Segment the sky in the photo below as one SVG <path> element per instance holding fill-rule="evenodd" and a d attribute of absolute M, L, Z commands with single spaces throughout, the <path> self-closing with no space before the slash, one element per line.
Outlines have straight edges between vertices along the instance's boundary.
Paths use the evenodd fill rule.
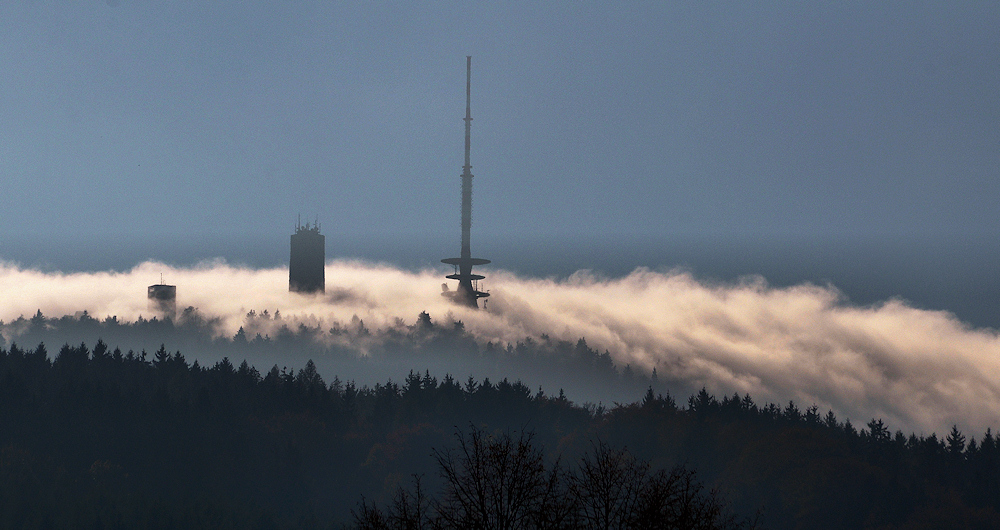
<path fill-rule="evenodd" d="M 741 389 L 755 379 L 766 394 L 850 406 L 855 401 L 816 387 L 832 358 L 841 369 L 855 361 L 909 388 L 935 387 L 928 411 L 984 391 L 982 411 L 966 411 L 971 425 L 1000 424 L 994 389 L 982 381 L 996 347 L 1000 218 L 1000 133 L 1000 6 L 994 2 L 862 2 L 398 3 L 127 1 L 98 2 L 24 1 L 0 2 L 0 207 L 4 211 L 0 253 L 9 286 L 37 273 L 42 287 L 19 299 L 7 288 L 4 320 L 77 301 L 85 309 L 131 314 L 146 301 L 106 301 L 120 275 L 145 275 L 136 284 L 155 283 L 164 270 L 184 297 L 193 271 L 214 270 L 226 286 L 228 261 L 252 283 L 281 275 L 296 219 L 321 222 L 331 266 L 362 259 L 366 292 L 440 290 L 441 259 L 458 254 L 466 55 L 472 58 L 473 254 L 494 260 L 483 272 L 495 294 L 536 284 L 537 294 L 516 294 L 558 336 L 591 333 L 625 360 L 703 359 L 683 377 L 720 389 Z M 947 415 L 906 416 L 902 390 L 867 408 L 922 427 L 947 422 Z M 684 325 L 706 333 L 677 344 L 687 328 L 667 318 L 651 329 L 645 315 L 686 307 L 698 317 Z M 409 305 L 372 294 L 381 312 L 413 319 Z M 626 324 L 615 334 L 607 330 L 611 316 L 593 300 L 613 300 Z M 797 361 L 815 369 L 809 377 L 772 379 Z M 943 371 L 942 359 L 953 359 L 958 376 L 927 382 L 927 370 Z M 876 392 L 887 380 L 854 374 L 843 380 Z M 774 300 L 798 293 L 808 301 L 761 312 Z M 568 301 L 579 300 L 590 312 L 563 319 Z M 213 310 L 236 319 L 237 308 L 223 304 Z M 773 350 L 787 357 L 771 363 L 759 352 Z M 678 293 L 648 285 L 688 285 Z M 543 333 L 517 324 L 510 332 Z"/>
<path fill-rule="evenodd" d="M 297 218 L 319 219 L 335 248 L 337 237 L 391 242 L 414 237 L 457 237 L 463 135 L 465 55 L 473 56 L 474 239 L 494 245 L 534 238 L 583 238 L 607 235 L 651 240 L 726 235 L 757 240 L 797 234 L 812 237 L 995 237 L 1000 229 L 997 212 L 1000 34 L 1000 8 L 993 2 L 874 4 L 870 2 L 804 3 L 798 2 L 464 3 L 342 5 L 328 2 L 108 2 L 13 1 L 0 5 L 0 94 L 0 168 L 7 233 L 30 238 L 130 237 L 139 239 L 287 237 Z"/>

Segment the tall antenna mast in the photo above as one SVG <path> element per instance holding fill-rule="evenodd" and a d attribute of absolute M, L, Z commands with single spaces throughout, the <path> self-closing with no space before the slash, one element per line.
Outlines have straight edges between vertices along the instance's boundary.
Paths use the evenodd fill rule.
<path fill-rule="evenodd" d="M 489 294 L 478 290 L 478 280 L 485 279 L 482 275 L 472 274 L 472 266 L 488 264 L 489 260 L 471 257 L 470 238 L 472 213 L 472 199 L 471 146 L 471 56 L 467 56 L 466 113 L 465 120 L 465 162 L 461 178 L 462 182 L 461 225 L 462 230 L 461 251 L 461 257 L 445 259 L 441 262 L 454 265 L 456 269 L 455 273 L 446 278 L 459 280 L 459 287 L 457 291 L 443 293 L 452 297 L 456 302 L 473 307 L 478 307 L 478 298 L 488 297 Z"/>
<path fill-rule="evenodd" d="M 462 232 L 462 258 L 471 258 L 470 242 L 471 222 L 471 206 L 472 180 L 473 176 L 471 172 L 471 125 L 472 121 L 471 112 L 471 56 L 467 56 L 466 115 L 464 119 L 465 125 L 465 160 L 462 177 L 462 208 L 461 212 Z"/>

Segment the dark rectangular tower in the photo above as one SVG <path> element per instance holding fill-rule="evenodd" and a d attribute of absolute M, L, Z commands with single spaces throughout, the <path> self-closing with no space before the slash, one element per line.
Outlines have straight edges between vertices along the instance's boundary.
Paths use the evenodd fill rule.
<path fill-rule="evenodd" d="M 289 291 L 303 293 L 325 293 L 325 236 L 320 234 L 318 223 L 311 225 L 307 221 L 305 225 L 297 224 L 295 233 L 291 236 L 289 270 Z"/>
<path fill-rule="evenodd" d="M 176 317 L 176 286 L 163 284 L 161 277 L 161 283 L 148 286 L 147 290 L 148 308 L 154 315 L 158 315 L 162 318 L 172 318 Z"/>

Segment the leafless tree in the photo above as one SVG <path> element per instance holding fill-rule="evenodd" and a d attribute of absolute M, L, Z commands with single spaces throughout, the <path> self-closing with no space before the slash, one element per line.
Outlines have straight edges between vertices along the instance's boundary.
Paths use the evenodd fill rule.
<path fill-rule="evenodd" d="M 580 459 L 578 471 L 570 478 L 570 493 L 577 506 L 580 519 L 584 527 L 596 529 L 630 529 L 640 509 L 640 503 L 648 472 L 648 464 L 639 461 L 625 449 L 613 449 L 603 442 L 598 442 L 593 447 L 593 452 Z"/>
<path fill-rule="evenodd" d="M 594 445 L 591 453 L 581 458 L 577 472 L 570 477 L 570 489 L 577 512 L 577 521 L 580 528 L 603 529 L 680 530 L 713 530 L 755 528 L 756 521 L 739 520 L 727 511 L 725 504 L 714 491 L 705 492 L 694 471 L 678 466 L 669 471 L 663 470 L 651 472 L 648 463 L 637 459 L 626 448 L 614 449 L 601 441 Z"/>
<path fill-rule="evenodd" d="M 507 530 L 527 528 L 565 528 L 565 519 L 572 510 L 565 505 L 565 494 L 561 490 L 562 484 L 560 467 L 557 463 L 547 471 L 543 451 L 532 444 L 532 433 L 521 432 L 515 436 L 508 431 L 494 434 L 473 428 L 467 433 L 457 433 L 458 449 L 434 453 L 446 485 L 444 495 L 436 510 L 444 527 Z"/>
<path fill-rule="evenodd" d="M 727 513 L 724 504 L 719 498 L 715 491 L 705 493 L 694 472 L 679 466 L 669 471 L 661 470 L 649 476 L 641 494 L 639 504 L 640 508 L 636 514 L 632 528 L 640 529 L 689 530 L 709 530 L 754 527 L 749 521 L 737 521 L 735 517 Z"/>
<path fill-rule="evenodd" d="M 399 488 L 390 507 L 384 511 L 364 501 L 354 516 L 356 528 L 367 530 L 416 530 L 431 529 L 540 530 L 587 529 L 705 530 L 755 528 L 755 522 L 735 520 L 713 490 L 707 493 L 693 472 L 679 466 L 671 470 L 651 472 L 649 464 L 636 458 L 626 449 L 614 449 L 602 442 L 595 443 L 591 452 L 582 457 L 575 472 L 565 471 L 557 460 L 549 467 L 542 449 L 534 445 L 531 433 L 489 432 L 473 427 L 466 433 L 456 432 L 457 448 L 434 452 L 445 485 L 439 500 L 429 500 L 424 494 L 417 476 L 414 494 Z"/>
<path fill-rule="evenodd" d="M 430 501 L 424 493 L 419 475 L 414 475 L 415 486 L 413 494 L 402 487 L 398 488 L 393 498 L 392 504 L 384 513 L 374 503 L 370 505 L 363 499 L 358 512 L 353 512 L 356 526 L 359 530 L 420 530 L 436 528 L 440 525 L 430 509 Z"/>

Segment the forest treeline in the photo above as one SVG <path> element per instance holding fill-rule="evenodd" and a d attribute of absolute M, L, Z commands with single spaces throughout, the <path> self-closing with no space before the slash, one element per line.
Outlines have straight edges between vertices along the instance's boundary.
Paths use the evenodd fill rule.
<path fill-rule="evenodd" d="M 262 372 L 246 361 L 236 365 L 226 358 L 208 367 L 162 347 L 150 353 L 121 350 L 100 342 L 48 350 L 46 346 L 0 348 L 0 528 L 335 528 L 356 523 L 351 514 L 368 507 L 389 510 L 400 490 L 409 491 L 416 474 L 429 492 L 449 491 L 435 456 L 462 449 L 455 442 L 470 433 L 528 432 L 546 464 L 583 462 L 598 447 L 625 452 L 653 473 L 684 469 L 739 520 L 749 516 L 768 528 L 1000 528 L 1000 449 L 992 431 L 969 436 L 955 428 L 945 436 L 904 434 L 875 419 L 857 427 L 815 407 L 755 403 L 750 396 L 713 396 L 703 389 L 680 403 L 669 392 L 637 392 L 635 402 L 608 407 L 573 403 L 561 392 L 547 393 L 516 381 L 464 379 L 413 372 L 396 381 L 361 387 L 338 378 L 326 381 L 311 361 L 296 370 L 274 366 Z"/>
<path fill-rule="evenodd" d="M 259 366 L 303 366 L 312 358 L 324 374 L 334 374 L 371 385 L 404 375 L 409 369 L 451 373 L 457 377 L 520 379 L 533 387 L 563 388 L 580 400 L 609 403 L 630 400 L 650 386 L 662 392 L 665 382 L 629 365 L 616 365 L 608 351 L 597 351 L 582 339 L 571 341 L 555 339 L 546 335 L 503 344 L 479 340 L 466 330 L 463 322 L 448 315 L 437 319 L 422 311 L 409 324 L 400 320 L 374 328 L 357 316 L 345 322 L 325 322 L 305 317 L 286 317 L 276 310 L 248 311 L 236 332 L 227 331 L 220 320 L 189 306 L 173 318 L 139 318 L 131 322 L 114 317 L 94 318 L 85 311 L 59 317 L 44 316 L 40 311 L 27 318 L 23 316 L 0 324 L 3 348 L 13 344 L 92 344 L 99 336 L 110 345 L 124 345 L 137 351 L 154 351 L 162 344 L 172 351 L 183 350 L 189 359 L 214 364 L 223 358 L 247 360 Z"/>

